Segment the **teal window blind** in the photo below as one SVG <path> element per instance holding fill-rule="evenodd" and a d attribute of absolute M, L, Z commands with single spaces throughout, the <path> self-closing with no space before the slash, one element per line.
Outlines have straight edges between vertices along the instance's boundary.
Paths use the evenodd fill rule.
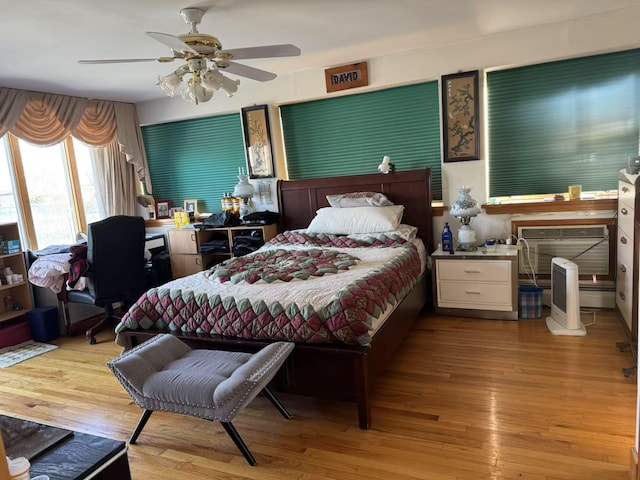
<path fill-rule="evenodd" d="M 238 167 L 246 167 L 245 149 L 240 114 L 231 114 L 141 127 L 153 188 L 153 195 L 156 200 L 170 200 L 172 207 L 182 207 L 185 199 L 198 200 L 198 208 L 200 212 L 221 212 L 221 199 L 225 192 L 232 192 L 234 187 L 238 182 Z"/>
<path fill-rule="evenodd" d="M 489 188 L 491 197 L 533 194 L 566 193 L 569 185 L 581 184 L 583 191 L 616 190 L 619 170 L 626 166 L 628 156 L 638 156 L 640 95 L 640 49 L 573 59 L 487 73 L 488 115 Z"/>
<path fill-rule="evenodd" d="M 441 159 L 438 82 L 431 82 L 284 106 L 280 107 L 289 179 L 302 179 L 375 173 L 384 155 L 388 155 L 398 171 L 432 167 L 433 199 L 441 199 Z"/>

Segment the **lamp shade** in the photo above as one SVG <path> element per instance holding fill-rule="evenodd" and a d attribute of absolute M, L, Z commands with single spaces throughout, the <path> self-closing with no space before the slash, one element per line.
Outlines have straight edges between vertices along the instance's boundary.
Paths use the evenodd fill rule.
<path fill-rule="evenodd" d="M 451 205 L 450 212 L 451 216 L 458 217 L 474 217 L 481 213 L 482 211 L 475 200 L 470 196 L 471 187 L 465 186 L 458 189 L 458 199 Z"/>
<path fill-rule="evenodd" d="M 235 187 L 233 193 L 233 197 L 246 198 L 251 198 L 255 193 L 255 189 L 253 185 L 248 182 L 248 175 L 238 175 L 239 183 Z"/>

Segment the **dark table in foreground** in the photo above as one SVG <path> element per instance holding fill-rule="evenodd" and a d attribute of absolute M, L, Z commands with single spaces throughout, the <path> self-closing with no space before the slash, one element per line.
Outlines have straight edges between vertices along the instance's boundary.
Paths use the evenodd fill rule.
<path fill-rule="evenodd" d="M 51 480 L 80 480 L 85 479 L 108 480 L 131 480 L 127 451 L 127 444 L 124 442 L 77 432 L 74 432 L 72 436 L 53 447 L 37 457 L 31 463 L 30 476 L 32 478 L 38 475 L 48 475 Z"/>

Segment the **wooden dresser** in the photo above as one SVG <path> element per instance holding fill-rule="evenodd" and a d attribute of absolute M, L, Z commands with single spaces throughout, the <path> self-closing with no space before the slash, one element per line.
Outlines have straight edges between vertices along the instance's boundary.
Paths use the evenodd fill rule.
<path fill-rule="evenodd" d="M 637 212 L 636 205 L 636 200 L 640 175 L 631 175 L 622 170 L 619 175 L 618 203 L 617 220 L 618 218 L 616 253 L 616 306 L 630 333 L 630 339 L 636 340 L 638 331 L 638 270 L 637 266 L 638 250 L 635 229 Z"/>

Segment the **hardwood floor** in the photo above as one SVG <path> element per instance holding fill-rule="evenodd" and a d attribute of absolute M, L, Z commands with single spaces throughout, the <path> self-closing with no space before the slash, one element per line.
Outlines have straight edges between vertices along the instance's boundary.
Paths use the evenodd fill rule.
<path fill-rule="evenodd" d="M 620 353 L 614 344 L 625 336 L 613 312 L 599 312 L 586 337 L 553 337 L 547 330 L 543 320 L 493 321 L 427 315 L 417 321 L 411 335 L 378 383 L 374 393 L 373 426 L 368 432 L 358 429 L 355 404 L 329 402 L 284 394 L 278 395 L 295 418 L 286 422 L 263 396 L 258 398 L 233 421 L 259 463 L 250 468 L 219 424 L 174 414 L 154 413 L 129 455 L 133 479 L 182 479 L 391 479 L 466 480 L 491 479 L 547 480 L 627 480 L 631 449 L 635 439 L 636 378 L 625 379 L 621 370 L 632 362 L 630 353 Z M 97 345 L 89 346 L 83 337 L 56 339 L 58 349 L 0 372 L 0 413 L 127 441 L 141 413 L 104 364 L 121 352 L 109 331 L 100 333 Z"/>

